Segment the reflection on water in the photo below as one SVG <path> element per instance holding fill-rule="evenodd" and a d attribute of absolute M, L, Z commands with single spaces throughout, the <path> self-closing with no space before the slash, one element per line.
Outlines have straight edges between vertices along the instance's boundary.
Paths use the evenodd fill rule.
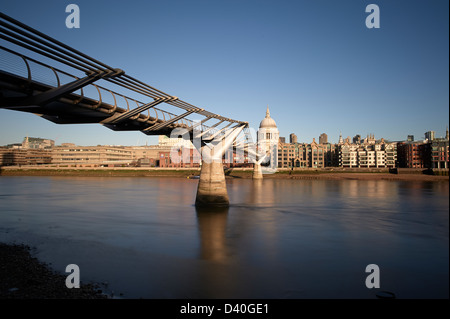
<path fill-rule="evenodd" d="M 122 292 L 125 298 L 371 298 L 376 294 L 365 287 L 365 267 L 372 263 L 379 265 L 382 275 L 382 288 L 405 298 L 448 298 L 449 182 L 433 182 L 289 180 L 273 179 L 258 180 L 232 179 L 227 181 L 231 204 L 229 208 L 209 209 L 195 209 L 194 204 L 198 180 L 168 178 L 0 177 L 0 241 L 24 242 L 37 247 L 36 255 L 63 272 L 67 263 L 79 264 L 84 280 L 109 281 L 112 290 Z"/>
<path fill-rule="evenodd" d="M 227 256 L 226 238 L 227 218 L 229 207 L 223 207 L 207 208 L 203 207 L 196 207 L 198 225 L 200 237 L 200 258 L 213 261 L 224 261 Z"/>

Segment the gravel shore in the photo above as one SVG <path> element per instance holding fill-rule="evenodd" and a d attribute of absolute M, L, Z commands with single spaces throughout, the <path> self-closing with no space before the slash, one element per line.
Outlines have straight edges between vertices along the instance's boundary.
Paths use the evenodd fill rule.
<path fill-rule="evenodd" d="M 30 251 L 30 247 L 23 245 L 12 245 L 0 243 L 0 299 L 107 299 L 106 295 L 102 293 L 99 285 L 95 284 L 80 284 L 80 288 L 67 288 L 65 284 L 66 276 L 55 272 L 46 264 L 31 256 Z"/>

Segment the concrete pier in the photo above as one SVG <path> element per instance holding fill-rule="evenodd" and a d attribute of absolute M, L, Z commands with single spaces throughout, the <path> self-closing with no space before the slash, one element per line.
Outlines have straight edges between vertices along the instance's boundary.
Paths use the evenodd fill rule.
<path fill-rule="evenodd" d="M 202 165 L 198 187 L 197 192 L 195 206 L 229 206 L 229 199 L 226 186 L 224 171 L 222 161 L 213 161 L 209 163 L 202 160 Z"/>
<path fill-rule="evenodd" d="M 254 165 L 254 168 L 252 178 L 255 179 L 263 179 L 263 176 L 261 166 L 260 164 L 256 162 Z"/>

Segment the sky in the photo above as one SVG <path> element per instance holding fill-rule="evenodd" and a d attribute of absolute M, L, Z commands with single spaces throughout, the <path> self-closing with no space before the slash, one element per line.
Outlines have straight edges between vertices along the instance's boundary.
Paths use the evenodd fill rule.
<path fill-rule="evenodd" d="M 343 137 L 370 134 L 394 141 L 406 140 L 407 135 L 414 135 L 416 140 L 423 139 L 425 131 L 435 130 L 437 137 L 444 136 L 449 122 L 449 1 L 325 0 L 223 0 L 105 1 L 101 0 L 41 1 L 1 0 L 0 7 L 2 12 L 107 64 L 124 70 L 128 74 L 184 101 L 229 118 L 246 121 L 257 131 L 268 105 L 282 137 L 295 133 L 299 142 L 309 143 L 326 132 L 329 142 L 337 143 L 341 132 Z M 141 145 L 157 143 L 157 139 L 138 132 L 115 132 L 97 124 L 58 125 L 32 114 L 2 109 L 0 113 L 0 145 L 21 142 L 25 136 L 55 139 L 56 144 L 71 142 L 80 145 Z M 73 3 L 80 7 L 80 28 L 66 28 L 66 6 Z M 380 11 L 380 28 L 366 28 L 366 5 L 377 4 Z"/>

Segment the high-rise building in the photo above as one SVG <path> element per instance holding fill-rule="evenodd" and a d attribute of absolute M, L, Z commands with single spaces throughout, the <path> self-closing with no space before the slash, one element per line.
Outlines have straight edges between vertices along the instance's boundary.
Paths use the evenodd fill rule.
<path fill-rule="evenodd" d="M 327 144 L 328 142 L 328 137 L 326 133 L 322 133 L 319 137 L 319 144 Z"/>
<path fill-rule="evenodd" d="M 293 133 L 291 133 L 289 137 L 289 140 L 291 144 L 293 144 L 297 143 L 297 136 Z"/>
<path fill-rule="evenodd" d="M 281 143 L 285 143 L 285 137 L 279 137 L 279 142 Z"/>
<path fill-rule="evenodd" d="M 353 137 L 353 143 L 356 144 L 361 144 L 361 135 L 357 134 L 357 135 Z"/>
<path fill-rule="evenodd" d="M 407 138 L 407 142 L 413 142 L 414 140 L 414 135 L 408 135 Z"/>
<path fill-rule="evenodd" d="M 435 131 L 427 131 L 429 132 L 425 132 L 425 139 L 429 141 L 433 141 L 435 138 Z"/>

